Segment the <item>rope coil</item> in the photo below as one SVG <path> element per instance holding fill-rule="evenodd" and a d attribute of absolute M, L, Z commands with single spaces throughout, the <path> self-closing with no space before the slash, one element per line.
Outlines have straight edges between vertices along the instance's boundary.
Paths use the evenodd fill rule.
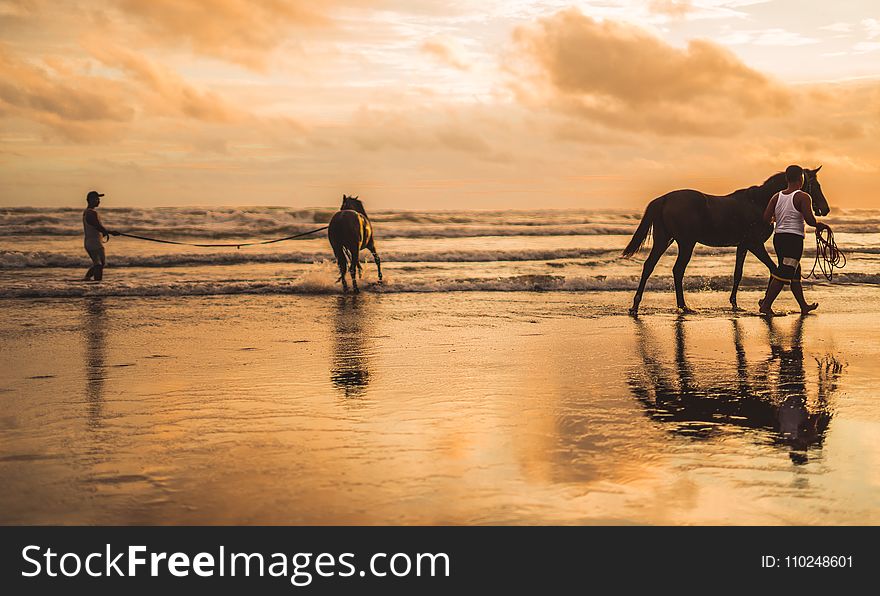
<path fill-rule="evenodd" d="M 817 267 L 826 280 L 832 281 L 834 273 L 834 269 L 842 269 L 846 264 L 847 259 L 843 251 L 838 248 L 834 239 L 834 235 L 829 226 L 816 232 L 816 255 L 811 272 L 802 278 L 805 279 L 813 277 L 818 278 L 816 271 Z"/>

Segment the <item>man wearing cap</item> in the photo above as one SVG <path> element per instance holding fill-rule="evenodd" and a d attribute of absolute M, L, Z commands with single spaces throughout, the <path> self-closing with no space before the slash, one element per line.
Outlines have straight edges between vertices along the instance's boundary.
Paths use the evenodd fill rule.
<path fill-rule="evenodd" d="M 103 276 L 103 269 L 105 265 L 105 253 L 102 238 L 109 239 L 109 235 L 119 236 L 119 232 L 111 231 L 105 228 L 101 222 L 96 210 L 100 203 L 101 198 L 105 195 L 91 190 L 87 195 L 87 207 L 83 212 L 84 246 L 93 264 L 84 277 L 84 281 L 101 281 Z"/>

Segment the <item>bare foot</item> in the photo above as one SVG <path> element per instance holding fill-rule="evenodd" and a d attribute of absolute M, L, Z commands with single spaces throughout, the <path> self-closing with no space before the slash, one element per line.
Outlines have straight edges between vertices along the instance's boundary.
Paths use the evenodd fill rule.
<path fill-rule="evenodd" d="M 807 314 L 818 308 L 819 304 L 817 303 L 813 303 L 807 305 L 801 309 L 801 313 L 803 314 Z"/>
<path fill-rule="evenodd" d="M 760 299 L 758 303 L 759 305 L 759 314 L 769 317 L 773 317 L 778 315 L 770 308 L 764 308 L 764 299 Z"/>

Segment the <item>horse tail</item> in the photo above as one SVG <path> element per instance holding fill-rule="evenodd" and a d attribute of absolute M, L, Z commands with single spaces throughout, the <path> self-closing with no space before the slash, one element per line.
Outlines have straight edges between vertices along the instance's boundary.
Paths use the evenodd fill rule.
<path fill-rule="evenodd" d="M 338 249 L 336 253 L 338 264 L 341 273 L 337 281 L 341 281 L 348 269 L 348 265 L 352 258 L 350 252 L 346 246 L 342 245 Z"/>
<path fill-rule="evenodd" d="M 630 257 L 639 251 L 645 242 L 661 211 L 665 197 L 660 197 L 651 201 L 647 206 L 638 227 L 634 233 L 630 241 L 623 251 L 621 256 Z"/>
<path fill-rule="evenodd" d="M 336 281 L 341 281 L 348 267 L 348 255 L 340 236 L 339 223 L 338 218 L 339 212 L 331 218 L 328 231 L 328 238 L 340 271 L 340 276 Z"/>

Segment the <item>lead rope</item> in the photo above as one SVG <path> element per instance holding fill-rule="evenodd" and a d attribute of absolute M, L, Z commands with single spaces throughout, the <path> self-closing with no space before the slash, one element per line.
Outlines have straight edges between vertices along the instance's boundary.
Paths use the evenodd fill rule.
<path fill-rule="evenodd" d="M 805 279 L 812 277 L 818 278 L 816 272 L 817 266 L 821 273 L 828 281 L 832 280 L 835 268 L 842 269 L 846 264 L 846 257 L 842 250 L 840 250 L 836 244 L 832 230 L 830 228 L 826 228 L 816 232 L 816 255 L 813 266 L 809 274 L 802 277 Z"/>
<path fill-rule="evenodd" d="M 328 225 L 323 227 L 294 235 L 275 239 L 244 243 L 204 244 L 183 242 L 159 239 L 119 232 L 118 235 L 131 238 L 148 241 L 167 244 L 191 246 L 196 247 L 235 247 L 239 249 L 244 246 L 250 246 L 270 244 L 290 240 L 319 232 L 328 229 Z"/>

